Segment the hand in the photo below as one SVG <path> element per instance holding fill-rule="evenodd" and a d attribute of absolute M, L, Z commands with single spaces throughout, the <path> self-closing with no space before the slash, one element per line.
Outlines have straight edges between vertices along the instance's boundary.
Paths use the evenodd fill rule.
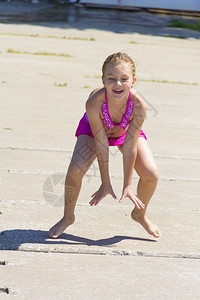
<path fill-rule="evenodd" d="M 114 199 L 118 199 L 117 198 L 112 188 L 111 184 L 102 184 L 99 189 L 99 190 L 94 193 L 91 197 L 93 197 L 93 199 L 88 203 L 92 206 L 94 205 L 96 206 L 106 195 L 111 194 Z"/>
<path fill-rule="evenodd" d="M 131 186 L 127 186 L 127 187 L 123 189 L 122 195 L 119 201 L 120 203 L 125 199 L 123 198 L 128 197 L 135 205 L 138 209 L 144 209 L 145 207 L 144 203 L 133 193 L 132 188 Z"/>

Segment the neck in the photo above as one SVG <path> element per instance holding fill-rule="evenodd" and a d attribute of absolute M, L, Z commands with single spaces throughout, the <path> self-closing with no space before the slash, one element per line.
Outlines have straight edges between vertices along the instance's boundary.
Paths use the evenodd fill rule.
<path fill-rule="evenodd" d="M 107 93 L 106 91 L 107 101 L 109 103 L 114 105 L 116 106 L 114 107 L 119 106 L 119 107 L 125 104 L 126 103 L 127 103 L 129 96 L 129 94 L 130 92 L 122 98 L 119 99 L 111 97 L 111 96 L 107 94 Z"/>

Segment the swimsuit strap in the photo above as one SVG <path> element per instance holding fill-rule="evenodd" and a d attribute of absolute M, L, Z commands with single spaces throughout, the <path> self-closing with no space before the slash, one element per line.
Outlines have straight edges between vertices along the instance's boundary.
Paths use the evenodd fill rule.
<path fill-rule="evenodd" d="M 122 129 L 125 129 L 127 126 L 129 122 L 129 118 L 130 118 L 133 112 L 134 103 L 133 102 L 130 98 L 131 98 L 131 92 L 129 92 L 129 98 L 128 98 L 126 110 L 120 122 L 117 126 L 118 126 Z"/>
<path fill-rule="evenodd" d="M 125 129 L 129 122 L 128 119 L 131 117 L 133 110 L 134 105 L 132 101 L 130 100 L 131 96 L 131 92 L 129 92 L 129 95 L 127 103 L 126 110 L 119 124 L 115 124 L 112 120 L 109 113 L 107 97 L 106 92 L 105 90 L 105 103 L 103 103 L 102 108 L 102 113 L 104 118 L 103 120 L 103 124 L 109 128 L 110 129 L 111 129 L 115 126 L 122 128 L 120 129 Z"/>
<path fill-rule="evenodd" d="M 102 113 L 104 118 L 103 120 L 103 124 L 110 129 L 112 129 L 115 125 L 112 121 L 112 120 L 109 113 L 108 106 L 107 97 L 106 90 L 105 92 L 105 101 L 102 106 Z"/>

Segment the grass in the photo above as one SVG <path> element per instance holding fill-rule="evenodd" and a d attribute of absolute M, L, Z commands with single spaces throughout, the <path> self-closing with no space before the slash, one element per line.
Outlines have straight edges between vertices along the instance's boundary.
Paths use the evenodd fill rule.
<path fill-rule="evenodd" d="M 138 44 L 138 43 L 134 41 L 132 41 L 128 43 L 132 44 Z"/>
<path fill-rule="evenodd" d="M 85 75 L 85 78 L 92 78 L 101 79 L 101 76 L 99 75 L 89 76 L 91 75 Z"/>
<path fill-rule="evenodd" d="M 84 86 L 82 87 L 84 88 L 90 88 L 90 86 L 86 85 Z"/>
<path fill-rule="evenodd" d="M 168 27 L 172 27 L 183 28 L 189 29 L 197 31 L 200 31 L 200 22 L 196 21 L 195 23 L 184 23 L 183 21 L 175 19 L 176 20 L 172 20 L 168 26 Z"/>
<path fill-rule="evenodd" d="M 148 82 L 161 83 L 176 84 L 191 85 L 199 85 L 199 83 L 195 82 L 191 83 L 187 82 L 176 81 L 160 80 L 155 80 L 141 79 L 136 80 L 139 81 Z"/>
<path fill-rule="evenodd" d="M 7 33 L 0 33 L 0 35 L 13 36 L 20 37 L 24 37 L 41 38 L 58 39 L 76 40 L 89 41 L 96 41 L 96 39 L 94 38 L 89 38 L 75 37 L 67 36 L 69 37 L 65 36 L 61 37 L 57 36 L 43 36 L 36 34 L 23 34 Z"/>
<path fill-rule="evenodd" d="M 176 84 L 191 85 L 198 85 L 200 84 L 196 82 L 192 83 L 187 82 L 175 81 L 162 80 L 146 79 L 137 79 L 137 81 L 149 82 L 158 83 Z M 96 78 L 100 79 L 102 77 L 99 75 L 95 75 L 93 76 L 87 75 L 84 77 L 89 78 Z"/>
<path fill-rule="evenodd" d="M 53 6 L 53 9 L 57 10 L 60 9 L 60 6 L 56 4 Z"/>
<path fill-rule="evenodd" d="M 35 55 L 50 56 L 65 57 L 72 57 L 71 55 L 67 54 L 59 53 L 61 54 L 56 53 L 46 52 L 35 52 L 23 51 L 19 51 L 11 49 L 8 49 L 7 52 L 8 53 L 20 54 Z"/>
<path fill-rule="evenodd" d="M 74 37 L 69 37 L 71 36 L 67 37 L 66 39 L 73 40 L 77 40 L 90 41 L 96 41 L 96 39 L 94 38 L 88 38 L 90 39 L 86 38 Z"/>
<path fill-rule="evenodd" d="M 66 83 L 60 84 L 62 83 L 59 84 L 55 83 L 53 84 L 57 87 L 67 87 L 68 84 Z"/>
<path fill-rule="evenodd" d="M 164 37 L 174 38 L 183 39 L 187 39 L 187 37 L 181 36 L 165 35 Z"/>

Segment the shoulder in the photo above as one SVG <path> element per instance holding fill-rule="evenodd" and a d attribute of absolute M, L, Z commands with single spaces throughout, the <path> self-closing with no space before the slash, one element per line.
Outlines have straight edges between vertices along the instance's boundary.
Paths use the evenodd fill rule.
<path fill-rule="evenodd" d="M 147 106 L 145 101 L 141 94 L 135 89 L 131 89 L 131 100 L 133 101 L 134 105 L 138 105 L 137 106 L 142 108 L 146 108 L 146 106 Z"/>
<path fill-rule="evenodd" d="M 135 89 L 131 89 L 131 100 L 133 101 L 135 109 L 136 107 L 138 108 L 146 110 L 147 108 L 146 102 L 145 101 L 141 94 Z"/>
<path fill-rule="evenodd" d="M 100 108 L 105 100 L 105 88 L 98 88 L 94 90 L 93 90 L 89 96 L 86 102 L 86 110 L 94 109 L 95 107 L 95 110 L 99 110 L 97 109 Z"/>
<path fill-rule="evenodd" d="M 136 90 L 135 89 L 131 89 L 131 100 L 132 100 L 134 104 L 133 115 L 137 115 L 138 117 L 139 118 L 144 121 L 144 120 L 146 116 L 147 110 L 147 106 L 145 101 L 141 94 Z"/>
<path fill-rule="evenodd" d="M 101 116 L 101 107 L 103 103 L 105 100 L 105 89 L 103 88 L 98 88 L 91 93 L 87 101 L 86 102 L 86 111 L 89 121 L 91 128 L 95 137 L 103 126 Z"/>

